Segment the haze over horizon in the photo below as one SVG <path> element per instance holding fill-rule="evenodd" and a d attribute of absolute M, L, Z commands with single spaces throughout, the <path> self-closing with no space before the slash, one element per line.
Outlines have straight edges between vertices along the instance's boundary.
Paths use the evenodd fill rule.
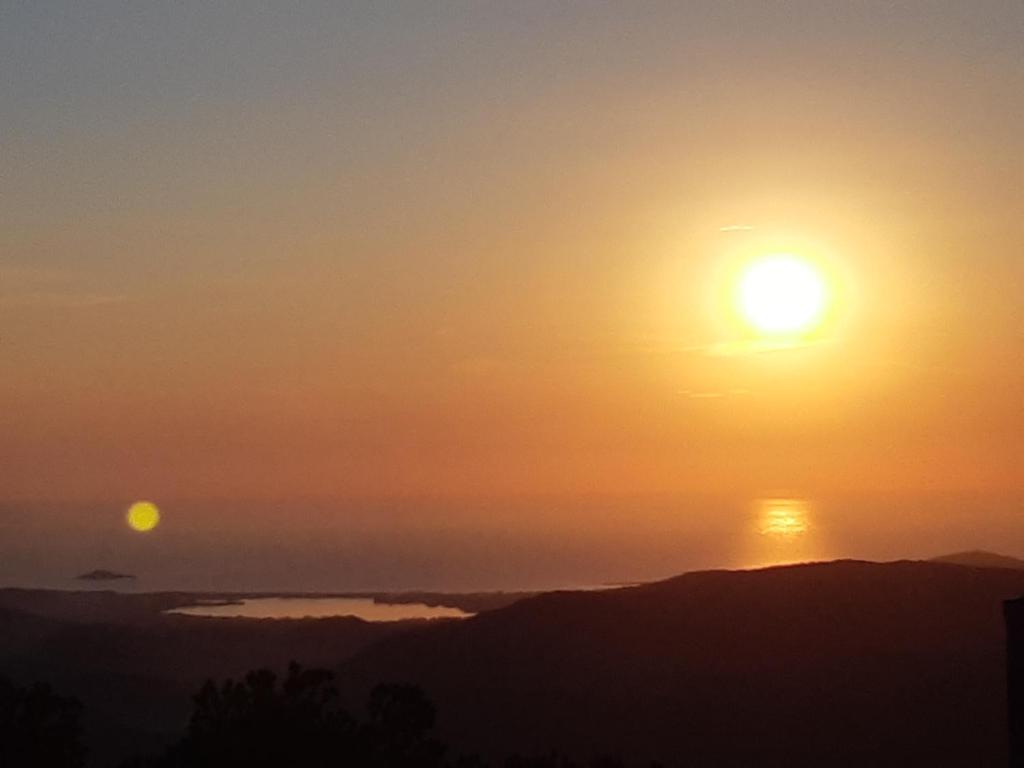
<path fill-rule="evenodd" d="M 100 566 L 152 575 L 148 583 L 217 589 L 533 588 L 665 577 L 688 569 L 831 557 L 904 558 L 982 547 L 1022 557 L 1024 552 L 1024 383 L 1020 289 L 1024 286 L 1024 6 L 1014 0 L 917 4 L 865 3 L 394 3 L 77 3 L 0 6 L 0 152 L 5 160 L 0 229 L 0 584 L 50 584 Z M 750 283 L 750 264 L 782 252 L 812 271 L 800 326 L 761 310 L 772 280 Z M 128 504 L 145 498 L 160 506 L 160 523 L 145 533 L 124 525 Z M 771 498 L 796 504 L 764 512 Z"/>
<path fill-rule="evenodd" d="M 432 590 L 457 592 L 574 589 L 667 578 L 692 570 L 750 568 L 785 563 L 846 558 L 882 561 L 926 558 L 967 550 L 987 550 L 1024 558 L 1021 520 L 1004 514 L 1016 501 L 942 496 L 897 500 L 868 495 L 812 504 L 786 499 L 783 506 L 687 497 L 523 499 L 461 505 L 381 501 L 370 507 L 334 502 L 278 504 L 193 502 L 169 505 L 166 524 L 142 536 L 125 527 L 117 505 L 0 505 L 4 558 L 0 565 L 0 586 L 70 589 L 91 588 L 74 577 L 100 567 L 136 576 L 131 582 L 100 582 L 96 587 L 140 592 L 171 590 L 202 591 L 316 592 Z M 536 515 L 545 521 L 525 527 L 521 519 Z"/>

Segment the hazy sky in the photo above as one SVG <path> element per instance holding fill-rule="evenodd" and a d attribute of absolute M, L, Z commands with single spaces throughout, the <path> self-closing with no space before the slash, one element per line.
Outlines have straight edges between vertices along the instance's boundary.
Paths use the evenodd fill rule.
<path fill-rule="evenodd" d="M 499 497 L 532 494 L 694 493 L 815 496 L 852 491 L 1024 495 L 1024 322 L 1024 5 L 1020 2 L 407 2 L 0 2 L 0 498 L 15 500 Z M 731 257 L 780 248 L 827 260 L 843 300 L 827 339 L 801 349 L 759 354 L 715 354 L 726 341 L 720 285 Z"/>

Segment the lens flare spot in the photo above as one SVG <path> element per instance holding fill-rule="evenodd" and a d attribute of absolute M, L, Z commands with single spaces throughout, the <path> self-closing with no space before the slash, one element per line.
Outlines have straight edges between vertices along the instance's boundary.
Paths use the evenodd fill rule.
<path fill-rule="evenodd" d="M 160 513 L 158 507 L 151 502 L 145 501 L 137 501 L 130 506 L 126 514 L 126 522 L 131 529 L 138 532 L 147 532 L 152 530 L 160 523 Z"/>

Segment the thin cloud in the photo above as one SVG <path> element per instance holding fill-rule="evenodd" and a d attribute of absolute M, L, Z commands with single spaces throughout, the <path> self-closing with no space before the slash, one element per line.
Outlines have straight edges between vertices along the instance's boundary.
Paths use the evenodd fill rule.
<path fill-rule="evenodd" d="M 725 226 L 719 228 L 719 231 L 724 233 L 737 232 L 744 232 L 753 231 L 755 227 L 748 225 L 734 224 Z"/>
<path fill-rule="evenodd" d="M 775 353 L 808 348 L 831 343 L 829 339 L 817 340 L 788 340 L 756 340 L 725 342 L 721 342 L 684 348 L 683 352 L 703 355 L 711 357 L 733 357 Z"/>
<path fill-rule="evenodd" d="M 720 399 L 727 396 L 727 392 L 711 391 L 702 391 L 680 390 L 678 394 L 689 399 L 705 400 L 706 399 Z"/>
<path fill-rule="evenodd" d="M 702 400 L 706 400 L 721 399 L 729 397 L 742 396 L 749 394 L 749 390 L 742 388 L 729 388 L 731 389 L 720 391 L 715 390 L 707 391 L 698 391 L 686 389 L 679 390 L 678 394 L 689 399 Z"/>
<path fill-rule="evenodd" d="M 487 378 L 507 374 L 511 369 L 512 365 L 509 360 L 498 357 L 476 356 L 455 361 L 448 367 L 457 375 L 472 378 Z"/>
<path fill-rule="evenodd" d="M 0 297 L 0 306 L 4 307 L 19 308 L 78 309 L 84 309 L 121 304 L 131 301 L 127 296 L 118 295 L 55 293 L 28 293 L 23 294 Z"/>
<path fill-rule="evenodd" d="M 78 277 L 75 273 L 67 269 L 38 267 L 18 265 L 1 265 L 0 270 L 0 281 L 8 284 L 12 283 L 29 284 L 66 282 Z"/>

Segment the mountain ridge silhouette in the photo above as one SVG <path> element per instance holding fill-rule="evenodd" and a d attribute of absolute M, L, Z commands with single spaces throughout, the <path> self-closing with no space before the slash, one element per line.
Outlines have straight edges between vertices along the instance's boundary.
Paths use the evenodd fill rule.
<path fill-rule="evenodd" d="M 943 563 L 973 567 L 990 568 L 1024 569 L 1024 559 L 1018 558 L 984 550 L 969 550 L 930 558 L 929 562 Z"/>
<path fill-rule="evenodd" d="M 376 682 L 402 680 L 424 687 L 438 704 L 440 730 L 449 741 L 497 758 L 513 750 L 541 753 L 553 749 L 574 755 L 618 754 L 637 759 L 719 766 L 906 765 L 937 766 L 1006 764 L 1005 667 L 1001 602 L 1024 593 L 1024 572 L 915 561 L 885 563 L 845 560 L 744 571 L 699 571 L 648 584 L 604 591 L 547 593 L 459 622 L 417 629 L 364 648 L 338 670 L 352 696 Z"/>

